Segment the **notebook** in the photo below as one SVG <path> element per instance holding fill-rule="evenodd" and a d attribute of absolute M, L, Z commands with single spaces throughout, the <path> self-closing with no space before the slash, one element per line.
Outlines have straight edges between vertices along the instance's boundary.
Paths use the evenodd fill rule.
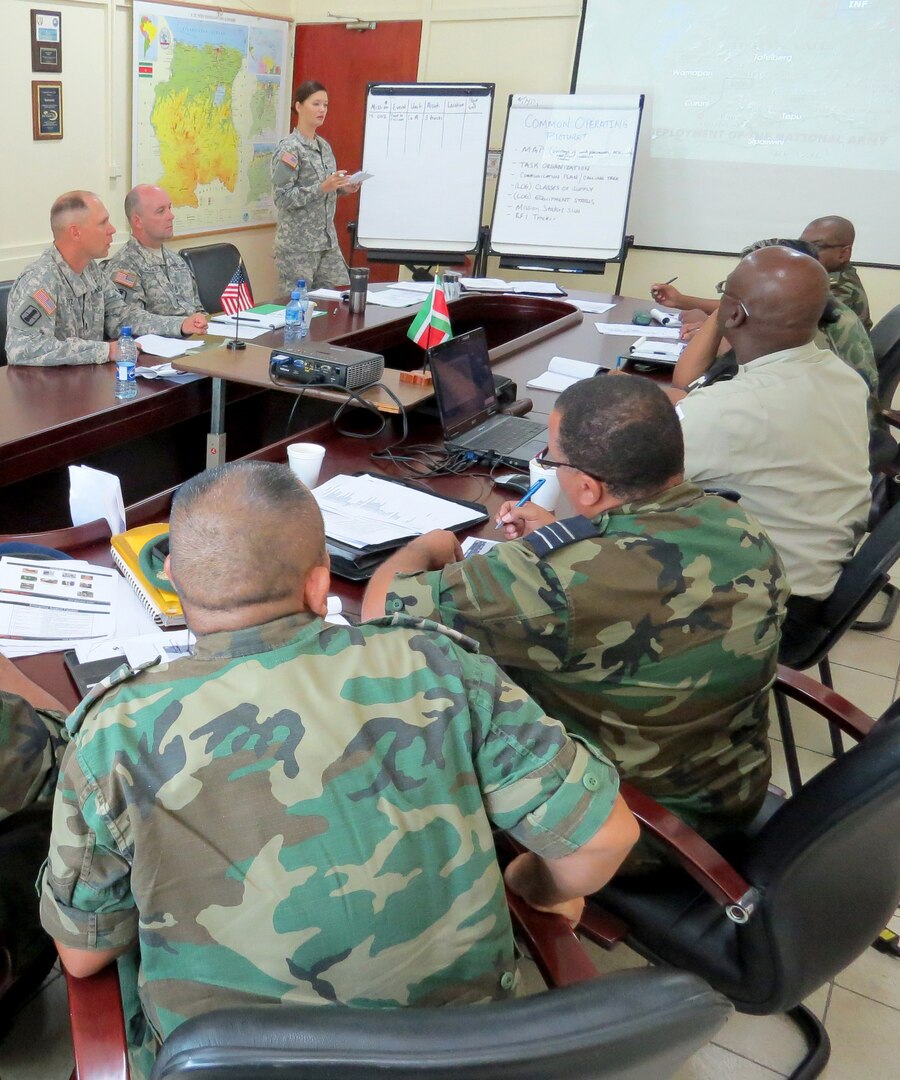
<path fill-rule="evenodd" d="M 547 446 L 547 430 L 545 424 L 523 417 L 506 416 L 499 413 L 484 330 L 478 328 L 448 340 L 428 350 L 428 361 L 432 375 L 435 395 L 447 450 L 470 451 L 481 457 L 491 457 L 527 472 L 527 463 Z"/>
<path fill-rule="evenodd" d="M 185 625 L 185 619 L 179 598 L 174 591 L 164 590 L 147 580 L 139 564 L 139 554 L 145 543 L 169 532 L 169 525 L 164 523 L 141 526 L 111 537 L 112 558 L 150 614 L 156 624 L 168 627 Z"/>

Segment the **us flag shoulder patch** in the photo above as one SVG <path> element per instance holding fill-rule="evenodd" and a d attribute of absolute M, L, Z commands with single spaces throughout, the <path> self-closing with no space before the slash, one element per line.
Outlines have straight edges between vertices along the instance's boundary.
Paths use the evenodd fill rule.
<path fill-rule="evenodd" d="M 135 286 L 137 279 L 135 273 L 127 270 L 121 269 L 116 272 L 113 277 L 114 283 L 130 289 Z"/>
<path fill-rule="evenodd" d="M 297 155 L 289 151 L 285 151 L 280 155 L 280 160 L 294 170 L 298 164 L 298 159 Z"/>
<path fill-rule="evenodd" d="M 44 289 L 40 289 L 31 295 L 32 297 L 48 316 L 53 315 L 57 308 L 57 304 L 49 294 Z"/>

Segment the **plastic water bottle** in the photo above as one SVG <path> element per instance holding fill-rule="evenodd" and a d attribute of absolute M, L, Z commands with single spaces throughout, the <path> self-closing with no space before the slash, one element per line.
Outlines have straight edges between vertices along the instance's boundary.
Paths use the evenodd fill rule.
<path fill-rule="evenodd" d="M 291 298 L 285 309 L 285 319 L 284 338 L 286 344 L 299 340 L 303 336 L 300 331 L 303 315 L 300 300 L 300 294 L 297 289 L 291 292 Z"/>
<path fill-rule="evenodd" d="M 116 361 L 115 398 L 121 400 L 131 399 L 137 396 L 136 370 L 137 347 L 132 337 L 131 328 L 126 326 L 121 329 L 120 337 L 118 341 L 118 352 Z"/>
<path fill-rule="evenodd" d="M 305 279 L 297 279 L 297 290 L 300 307 L 301 316 L 298 329 L 298 339 L 301 340 L 307 336 L 309 328 L 308 321 L 308 312 L 309 304 L 307 288 Z"/>

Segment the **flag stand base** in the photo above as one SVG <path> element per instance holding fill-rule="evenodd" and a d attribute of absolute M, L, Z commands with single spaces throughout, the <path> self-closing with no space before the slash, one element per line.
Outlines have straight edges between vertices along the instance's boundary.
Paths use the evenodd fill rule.
<path fill-rule="evenodd" d="M 226 348 L 233 351 L 238 351 L 246 349 L 246 343 L 243 341 L 235 340 L 231 340 L 227 342 Z"/>
<path fill-rule="evenodd" d="M 401 371 L 399 377 L 399 382 L 422 386 L 431 386 L 433 382 L 431 371 L 418 370 L 416 371 Z"/>

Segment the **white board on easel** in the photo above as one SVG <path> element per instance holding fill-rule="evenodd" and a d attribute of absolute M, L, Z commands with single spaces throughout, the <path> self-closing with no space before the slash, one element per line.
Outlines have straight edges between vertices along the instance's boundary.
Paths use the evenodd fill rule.
<path fill-rule="evenodd" d="M 370 84 L 367 94 L 362 168 L 373 175 L 362 185 L 356 243 L 363 249 L 418 252 L 471 252 L 477 245 L 481 225 L 487 154 L 494 86 L 485 84 Z"/>
<path fill-rule="evenodd" d="M 621 252 L 623 244 L 643 99 L 642 95 L 517 95 L 511 95 L 491 230 L 491 252 L 504 256 L 529 256 L 577 262 L 613 259 Z"/>

